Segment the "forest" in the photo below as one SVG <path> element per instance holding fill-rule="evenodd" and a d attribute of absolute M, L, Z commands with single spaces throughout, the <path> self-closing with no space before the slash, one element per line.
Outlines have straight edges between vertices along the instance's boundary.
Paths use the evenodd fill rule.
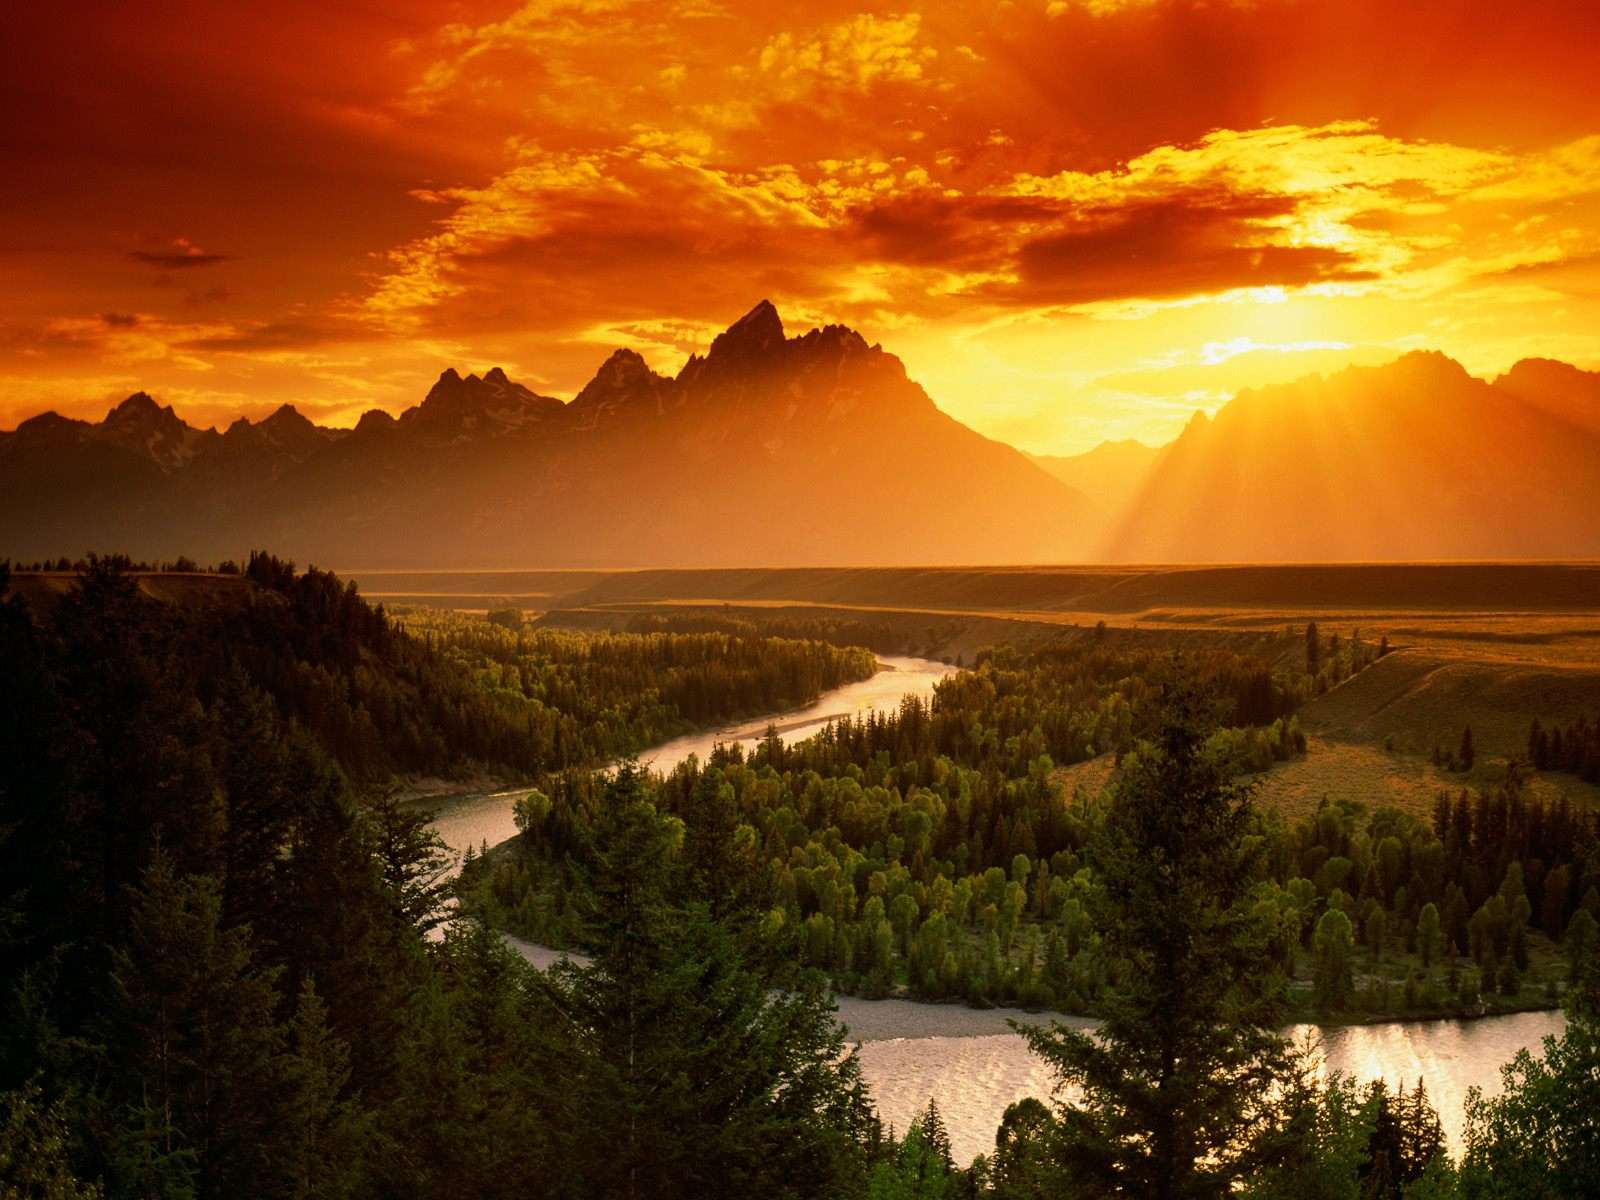
<path fill-rule="evenodd" d="M 1172 657 L 1095 632 L 1035 653 L 998 652 L 901 711 L 651 777 L 629 765 L 594 771 L 630 737 L 862 670 L 862 656 L 793 640 L 740 649 L 723 632 L 577 639 L 538 630 L 400 626 L 335 578 L 258 555 L 246 566 L 262 597 L 237 611 L 165 605 L 142 596 L 115 563 L 96 561 L 48 612 L 0 601 L 0 1004 L 0 1192 L 9 1197 L 461 1196 L 682 1197 L 1516 1196 L 1592 1194 L 1600 1179 L 1592 1085 L 1600 1063 L 1600 976 L 1593 951 L 1594 818 L 1533 803 L 1518 786 L 1442 799 L 1433 826 L 1329 808 L 1291 829 L 1251 803 L 1251 772 L 1302 750 L 1293 714 L 1317 673 L 1221 652 Z M 1373 986 L 1361 955 L 1427 957 L 1442 988 L 1449 955 L 1474 983 L 1528 970 L 1559 925 L 1571 960 L 1554 982 L 1571 1021 L 1566 1035 L 1509 1066 L 1504 1096 L 1474 1103 L 1460 1160 L 1448 1159 L 1423 1086 L 1390 1091 L 1328 1078 L 1277 1033 L 1306 968 L 1325 1005 Z M 1036 1053 L 1078 1092 L 1013 1105 L 988 1156 L 955 1164 L 935 1102 L 903 1135 L 883 1128 L 833 1011 L 832 984 L 868 991 L 900 986 L 1086 1008 L 1102 1020 L 1098 1040 L 1055 1026 L 1029 1032 Z M 384 783 L 395 772 L 488 764 L 529 772 L 518 840 L 470 868 L 479 921 L 452 915 L 445 848 Z M 532 920 L 593 956 L 539 973 L 504 947 L 494 919 Z M 1100 754 L 1119 764 L 1103 795 L 1061 797 L 1055 769 Z M 590 742 L 534 741 L 529 715 L 565 705 L 582 729 L 621 712 Z M 630 710 L 639 675 L 660 671 L 659 695 Z"/>
<path fill-rule="evenodd" d="M 1096 882 L 1092 848 L 1106 817 L 1099 795 L 1065 793 L 1055 768 L 1104 754 L 1123 758 L 1147 735 L 1174 671 L 1205 685 L 1220 714 L 1207 746 L 1232 776 L 1247 777 L 1306 749 L 1292 712 L 1315 677 L 1222 650 L 1173 661 L 1154 649 L 1098 634 L 1033 652 L 998 651 L 937 685 L 931 705 L 909 696 L 896 713 L 841 720 L 793 747 L 770 737 L 746 757 L 736 747 L 678 768 L 658 786 L 658 804 L 691 826 L 711 807 L 738 829 L 751 863 L 773 876 L 770 922 L 793 931 L 797 959 L 827 972 L 843 992 L 1018 1005 L 1092 1015 L 1111 979 L 1091 911 Z M 1291 1011 L 1308 1017 L 1473 1013 L 1549 1005 L 1575 964 L 1597 946 L 1600 882 L 1593 860 L 1596 817 L 1528 797 L 1515 770 L 1497 789 L 1439 796 L 1431 825 L 1396 809 L 1326 804 L 1298 823 L 1258 809 L 1250 832 L 1267 850 L 1254 902 L 1274 921 Z M 468 868 L 469 901 L 490 923 L 546 944 L 584 946 L 583 847 L 604 791 L 596 780 L 573 773 L 530 795 L 519 809 L 520 839 Z"/>

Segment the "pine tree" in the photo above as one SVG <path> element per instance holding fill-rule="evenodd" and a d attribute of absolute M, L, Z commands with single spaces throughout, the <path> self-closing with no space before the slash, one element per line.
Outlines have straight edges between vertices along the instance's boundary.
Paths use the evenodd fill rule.
<path fill-rule="evenodd" d="M 954 1169 L 954 1163 L 949 1135 L 934 1098 L 930 1097 L 927 1107 L 916 1120 L 915 1125 L 932 1154 L 939 1160 L 946 1172 Z"/>
<path fill-rule="evenodd" d="M 1305 651 L 1306 673 L 1314 677 L 1320 673 L 1321 650 L 1320 637 L 1316 623 L 1312 621 L 1307 624 L 1305 632 Z"/>
<path fill-rule="evenodd" d="M 107 1032 L 125 1096 L 140 1108 L 149 1135 L 137 1140 L 148 1148 L 122 1168 L 141 1175 L 156 1161 L 171 1165 L 189 1158 L 188 1180 L 199 1200 L 246 1194 L 272 1194 L 261 1185 L 275 1176 L 281 1113 L 283 1030 L 273 1022 L 275 970 L 255 966 L 247 930 L 221 928 L 221 893 L 211 876 L 175 877 L 167 855 L 158 847 L 131 904 L 129 943 L 116 952 L 113 978 L 117 1000 L 107 1018 Z"/>
<path fill-rule="evenodd" d="M 1159 743 L 1143 747 L 1126 763 L 1094 852 L 1099 882 L 1096 921 L 1108 959 L 1117 964 L 1119 981 L 1102 996 L 1103 1021 L 1095 1038 L 1061 1026 L 1021 1028 L 1032 1049 L 1049 1063 L 1061 1083 L 1081 1089 L 1081 1098 L 1061 1102 L 1057 1157 L 1065 1173 L 1090 1189 L 1161 1198 L 1222 1195 L 1278 1153 L 1281 1114 L 1272 1096 L 1290 1060 L 1286 1044 L 1275 1030 L 1279 984 L 1272 933 L 1249 900 L 1261 867 L 1260 847 L 1248 841 L 1249 794 L 1230 781 L 1228 769 L 1204 744 L 1214 726 L 1213 705 L 1189 685 L 1173 684 L 1166 691 Z"/>
<path fill-rule="evenodd" d="M 571 1152 L 564 1156 L 573 1196 L 682 1197 L 724 1194 L 802 1197 L 841 1189 L 865 1168 L 860 1153 L 875 1128 L 854 1056 L 844 1054 L 843 1035 L 820 979 L 784 980 L 752 965 L 735 931 L 712 919 L 703 901 L 678 899 L 683 826 L 655 811 L 643 772 L 625 763 L 608 786 L 592 849 L 594 959 L 588 964 L 560 963 L 549 973 L 550 993 L 571 1058 L 566 1077 L 552 1081 L 549 1103 Z"/>
<path fill-rule="evenodd" d="M 1470 771 L 1473 766 L 1475 757 L 1471 727 L 1464 727 L 1457 758 L 1461 771 Z"/>
<path fill-rule="evenodd" d="M 450 917 L 448 901 L 452 890 L 451 873 L 455 865 L 455 859 L 431 824 L 432 813 L 405 807 L 394 790 L 387 789 L 367 799 L 365 809 L 371 851 L 390 899 L 391 915 L 398 922 L 425 932 L 437 927 Z"/>
<path fill-rule="evenodd" d="M 1334 1009 L 1343 1008 L 1348 1004 L 1352 990 L 1351 953 L 1354 936 L 1353 926 L 1346 914 L 1339 909 L 1330 907 L 1318 921 L 1313 939 L 1315 957 L 1314 976 L 1314 993 L 1319 1004 Z"/>
<path fill-rule="evenodd" d="M 1443 937 L 1439 911 L 1435 903 L 1429 902 L 1422 909 L 1419 915 L 1417 930 L 1417 945 L 1424 967 L 1430 967 L 1441 952 Z"/>

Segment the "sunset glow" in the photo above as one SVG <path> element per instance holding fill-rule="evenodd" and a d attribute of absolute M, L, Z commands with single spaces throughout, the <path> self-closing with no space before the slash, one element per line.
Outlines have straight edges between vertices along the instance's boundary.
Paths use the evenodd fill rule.
<path fill-rule="evenodd" d="M 1024 0 L 996 5 L 745 4 L 735 0 L 466 0 L 382 7 L 98 5 L 80 21 L 21 11 L 5 16 L 17 54 L 6 84 L 0 267 L 9 283 L 0 319 L 0 426 L 47 408 L 90 418 L 141 387 L 200 425 L 265 415 L 284 401 L 331 425 L 415 403 L 446 364 L 477 371 L 497 364 L 532 389 L 568 399 L 615 347 L 632 347 L 667 374 L 763 296 L 778 304 L 791 330 L 843 321 L 894 350 L 942 409 L 983 433 L 1040 453 L 1077 453 L 1109 438 L 1167 442 L 1197 408 L 1212 412 L 1240 388 L 1438 349 L 1485 377 L 1533 354 L 1600 367 L 1600 15 L 1591 3 L 1398 5 L 1378 0 Z"/>

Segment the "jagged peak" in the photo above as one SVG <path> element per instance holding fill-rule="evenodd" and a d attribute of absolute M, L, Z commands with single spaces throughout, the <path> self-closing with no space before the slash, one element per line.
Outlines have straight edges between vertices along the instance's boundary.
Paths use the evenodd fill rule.
<path fill-rule="evenodd" d="M 775 306 L 768 299 L 763 299 L 730 327 L 714 339 L 707 358 L 712 361 L 728 358 L 751 358 L 761 355 L 785 343 L 785 333 L 782 321 Z"/>
<path fill-rule="evenodd" d="M 310 420 L 300 413 L 294 405 L 286 402 L 282 404 L 262 422 L 263 426 L 273 423 L 282 424 L 290 423 L 299 424 L 311 424 Z"/>
<path fill-rule="evenodd" d="M 170 407 L 164 408 L 160 405 L 147 393 L 141 390 L 130 395 L 109 411 L 106 418 L 108 422 L 114 419 L 121 420 L 137 417 L 148 417 L 171 412 Z"/>
<path fill-rule="evenodd" d="M 598 370 L 593 380 L 584 388 L 586 392 L 598 384 L 603 384 L 610 387 L 622 386 L 657 377 L 643 357 L 635 350 L 628 348 L 619 348 L 610 355 Z"/>

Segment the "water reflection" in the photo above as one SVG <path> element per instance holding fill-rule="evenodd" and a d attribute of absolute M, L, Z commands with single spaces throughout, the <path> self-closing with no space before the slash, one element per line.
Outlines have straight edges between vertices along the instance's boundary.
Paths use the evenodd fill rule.
<path fill-rule="evenodd" d="M 1016 1034 L 968 1036 L 903 1037 L 865 1042 L 860 1051 L 864 1076 L 884 1120 L 903 1132 L 930 1097 L 935 1097 L 950 1133 L 953 1150 L 960 1162 L 992 1150 L 994 1134 L 1007 1105 L 1026 1096 L 1048 1097 L 1053 1080 Z M 1534 1012 L 1469 1021 L 1406 1022 L 1332 1028 L 1321 1031 L 1326 1070 L 1345 1072 L 1361 1080 L 1382 1078 L 1392 1086 L 1403 1082 L 1410 1089 L 1422 1077 L 1443 1125 L 1453 1154 L 1460 1151 L 1467 1091 L 1476 1086 L 1488 1095 L 1499 1094 L 1501 1067 L 1526 1047 L 1538 1055 L 1542 1037 L 1563 1033 L 1566 1021 L 1559 1012 Z M 1298 1039 L 1311 1027 L 1299 1026 L 1289 1032 Z"/>
<path fill-rule="evenodd" d="M 704 760 L 718 743 L 750 746 L 762 738 L 769 727 L 776 726 L 785 745 L 811 735 L 830 719 L 875 710 L 893 710 L 907 693 L 931 699 L 934 684 L 956 668 L 930 659 L 886 655 L 878 660 L 884 667 L 869 679 L 849 684 L 823 694 L 816 702 L 803 708 L 741 721 L 720 729 L 688 735 L 651 748 L 638 756 L 641 763 L 664 774 L 693 754 Z M 475 849 L 498 844 L 516 835 L 512 805 L 527 789 L 446 797 L 417 802 L 435 811 L 434 827 L 453 851 L 460 855 L 469 846 Z"/>

